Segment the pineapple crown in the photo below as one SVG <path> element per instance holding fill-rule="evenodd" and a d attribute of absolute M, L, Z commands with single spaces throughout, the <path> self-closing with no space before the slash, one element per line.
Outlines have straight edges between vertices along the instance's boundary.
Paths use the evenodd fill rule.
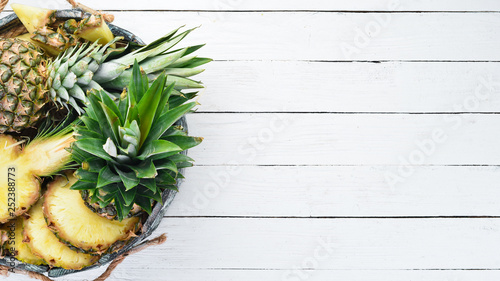
<path fill-rule="evenodd" d="M 80 180 L 70 188 L 87 191 L 92 204 L 97 202 L 102 209 L 110 204 L 116 206 L 116 219 L 123 220 L 136 204 L 150 214 L 153 201 L 162 203 L 161 193 L 166 189 L 176 189 L 176 180 L 180 177 L 179 168 L 192 165 L 192 159 L 180 153 L 199 144 L 202 139 L 188 136 L 181 127 L 175 126 L 176 121 L 193 109 L 196 103 L 192 102 L 179 104 L 178 100 L 171 100 L 174 84 L 167 85 L 167 77 L 165 73 L 160 74 L 151 85 L 146 74 L 142 72 L 136 60 L 132 70 L 132 76 L 127 91 L 123 93 L 117 105 L 105 91 L 95 91 L 89 95 L 89 102 L 85 112 L 80 118 L 82 123 L 75 126 L 76 140 L 71 148 L 74 160 L 82 166 L 76 173 Z"/>
<path fill-rule="evenodd" d="M 81 43 L 69 48 L 58 56 L 53 62 L 49 62 L 47 68 L 48 77 L 46 83 L 52 100 L 60 106 L 68 109 L 72 108 L 82 115 L 85 105 L 88 101 L 86 91 L 94 89 L 109 91 L 113 94 L 127 86 L 132 78 L 133 71 L 130 67 L 136 60 L 141 68 L 152 80 L 157 78 L 162 73 L 168 74 L 166 84 L 175 84 L 171 94 L 178 104 L 195 97 L 196 93 L 192 92 L 188 93 L 182 91 L 189 89 L 203 88 L 200 82 L 187 78 L 199 74 L 204 70 L 198 67 L 213 60 L 206 58 L 200 58 L 191 54 L 204 45 L 198 45 L 171 51 L 171 49 L 190 33 L 192 29 L 177 34 L 178 28 L 159 39 L 145 46 L 138 48 L 132 44 L 119 48 L 112 47 L 123 37 L 116 37 L 105 45 L 100 45 L 97 41 L 92 44 L 86 43 Z"/>

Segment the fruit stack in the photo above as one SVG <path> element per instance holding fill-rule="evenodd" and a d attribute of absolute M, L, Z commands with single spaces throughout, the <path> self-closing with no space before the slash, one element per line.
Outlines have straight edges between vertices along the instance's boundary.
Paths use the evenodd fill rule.
<path fill-rule="evenodd" d="M 143 223 L 162 215 L 154 211 L 164 203 L 165 194 L 177 189 L 181 169 L 192 165 L 192 159 L 186 156 L 185 151 L 199 144 L 202 138 L 190 137 L 178 122 L 195 107 L 196 89 L 204 87 L 189 77 L 204 71 L 198 67 L 212 60 L 193 55 L 202 45 L 178 48 L 177 44 L 193 30 L 175 30 L 146 46 L 115 37 L 101 14 L 86 14 L 81 18 L 59 19 L 56 11 L 14 4 L 12 8 L 26 30 L 26 34 L 0 39 L 0 215 L 3 261 L 9 258 L 31 265 L 39 271 L 56 269 L 79 270 L 97 264 L 102 264 L 128 247 L 131 241 L 145 235 Z"/>

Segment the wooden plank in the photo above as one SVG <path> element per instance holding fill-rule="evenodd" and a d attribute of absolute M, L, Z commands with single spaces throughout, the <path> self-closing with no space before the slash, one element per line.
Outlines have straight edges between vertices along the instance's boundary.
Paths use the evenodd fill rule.
<path fill-rule="evenodd" d="M 246 1 L 244 0 L 215 0 L 211 1 L 197 0 L 171 1 L 156 1 L 144 3 L 132 0 L 110 1 L 86 0 L 83 3 L 88 6 L 96 9 L 109 10 L 202 10 L 217 11 L 221 10 L 242 11 L 250 11 L 254 10 L 265 11 L 292 11 L 301 10 L 324 11 L 500 11 L 500 5 L 497 1 L 491 0 L 469 1 L 470 2 L 447 0 L 438 2 L 429 0 L 420 1 L 414 0 L 410 1 L 364 0 L 353 1 L 345 0 L 330 1 L 326 0 L 309 1 L 261 0 Z M 60 9 L 70 7 L 65 0 L 47 0 L 43 1 L 23 0 L 11 0 L 11 2 L 42 6 L 49 6 Z"/>
<path fill-rule="evenodd" d="M 201 112 L 351 112 L 457 112 L 456 105 L 478 100 L 478 106 L 470 106 L 461 110 L 468 112 L 498 112 L 500 108 L 500 97 L 497 93 L 500 85 L 500 63 L 479 63 L 409 62 L 361 63 L 340 62 L 336 63 L 291 61 L 216 61 L 206 66 L 206 71 L 195 78 L 204 82 L 207 88 L 199 98 Z"/>
<path fill-rule="evenodd" d="M 203 26 L 187 38 L 185 43 L 207 43 L 206 47 L 199 53 L 219 60 L 336 60 L 343 61 L 362 60 L 500 60 L 500 54 L 497 50 L 500 35 L 497 31 L 500 27 L 500 18 L 495 14 L 454 14 L 442 13 L 422 14 L 418 13 L 392 14 L 368 13 L 355 14 L 335 13 L 227 13 L 221 19 L 218 13 L 190 12 L 183 13 L 163 12 L 152 12 L 145 15 L 141 12 L 116 13 L 115 24 L 130 30 L 145 40 L 150 42 L 173 28 L 186 24 L 190 27 Z"/>
<path fill-rule="evenodd" d="M 445 280 L 450 281 L 473 281 L 477 280 L 486 281 L 497 281 L 500 276 L 500 271 L 496 270 L 481 270 L 477 271 L 461 270 L 440 270 L 436 271 L 420 270 L 306 270 L 302 271 L 300 276 L 289 275 L 290 270 L 246 270 L 242 269 L 230 270 L 208 269 L 158 269 L 151 271 L 146 268 L 140 269 L 132 262 L 125 262 L 120 265 L 108 280 L 132 281 L 141 280 L 163 281 L 167 280 L 188 281 L 232 281 L 236 280 L 243 281 L 268 280 L 297 281 L 303 280 L 314 281 L 337 280 L 362 281 L 370 280 L 373 281 L 413 281 L 417 280 L 434 281 L 441 281 Z M 70 281 L 93 280 L 89 278 L 99 276 L 93 272 L 87 273 L 76 274 L 58 279 L 58 281 Z M 33 279 L 24 278 L 16 276 L 16 280 L 21 281 L 32 281 Z M 134 255 L 126 259 L 134 260 Z M 132 266 L 133 270 L 129 270 Z"/>
<path fill-rule="evenodd" d="M 122 268 L 132 271 L 147 269 L 153 272 L 169 269 L 275 269 L 287 270 L 300 269 L 334 270 L 382 270 L 413 269 L 497 269 L 500 262 L 500 245 L 498 241 L 498 230 L 500 226 L 500 219 L 285 219 L 198 219 L 168 218 L 163 220 L 156 234 L 167 233 L 168 238 L 165 244 L 147 249 L 128 258 Z M 316 254 L 317 260 L 313 261 Z"/>
<path fill-rule="evenodd" d="M 202 113 L 188 115 L 190 133 L 195 136 L 202 136 L 206 139 L 201 145 L 191 150 L 190 154 L 196 161 L 197 165 L 394 165 L 393 172 L 402 176 L 410 172 L 397 172 L 403 166 L 414 165 L 498 165 L 500 152 L 500 136 L 495 129 L 500 127 L 500 115 L 492 114 L 283 114 L 219 114 Z"/>
<path fill-rule="evenodd" d="M 107 280 L 132 281 L 142 280 L 161 281 L 169 280 L 186 281 L 232 281 L 236 280 L 243 281 L 268 280 L 297 281 L 304 280 L 313 281 L 336 280 L 363 281 L 369 280 L 374 281 L 413 281 L 417 280 L 434 281 L 473 281 L 477 280 L 486 281 L 497 281 L 500 276 L 500 270 L 381 270 L 303 270 L 299 276 L 295 275 L 289 275 L 290 270 L 253 270 L 237 269 L 233 270 L 217 269 L 161 269 L 150 270 L 147 268 L 137 268 L 137 262 L 133 256 L 126 259 L 111 275 Z M 102 270 L 93 270 L 93 271 L 70 275 L 56 279 L 59 281 L 73 281 L 89 280 L 98 277 Z M 12 275 L 10 278 L 19 281 L 32 281 L 33 279 L 19 275 Z"/>
<path fill-rule="evenodd" d="M 166 216 L 190 216 L 295 217 L 364 217 L 439 216 L 500 216 L 499 204 L 500 190 L 496 187 L 500 181 L 500 174 L 497 167 L 466 167 L 462 166 L 444 167 L 417 167 L 415 174 L 394 185 L 386 179 L 386 174 L 392 172 L 393 167 L 377 166 L 373 167 L 363 166 L 313 166 L 277 167 L 263 166 L 259 167 L 251 166 L 240 167 L 207 166 L 189 168 L 184 173 L 186 179 L 172 204 L 167 211 Z"/>
<path fill-rule="evenodd" d="M 460 61 L 477 60 L 496 61 L 500 60 L 500 54 L 497 50 L 500 35 L 497 31 L 500 27 L 500 18 L 494 13 L 400 13 L 396 14 L 380 13 L 246 13 L 226 13 L 221 19 L 219 13 L 206 12 L 116 12 L 115 24 L 131 31 L 149 42 L 173 29 L 186 24 L 190 27 L 203 26 L 187 37 L 183 45 L 208 43 L 198 54 L 220 60 L 318 60 L 341 61 L 364 60 L 372 61 L 389 60 L 443 60 Z"/>

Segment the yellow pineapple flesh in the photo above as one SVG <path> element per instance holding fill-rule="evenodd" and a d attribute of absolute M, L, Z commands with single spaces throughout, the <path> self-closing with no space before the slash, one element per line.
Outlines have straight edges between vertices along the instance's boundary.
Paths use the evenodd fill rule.
<path fill-rule="evenodd" d="M 55 17 L 54 15 L 55 11 L 53 10 L 35 7 L 19 4 L 10 4 L 15 13 L 21 21 L 28 31 L 29 33 L 33 33 L 38 29 L 48 25 L 54 21 Z"/>
<path fill-rule="evenodd" d="M 78 270 L 91 265 L 97 261 L 99 257 L 75 251 L 61 242 L 56 236 L 48 227 L 43 214 L 42 205 L 41 199 L 29 212 L 29 218 L 24 221 L 24 241 L 27 243 L 34 254 L 44 259 L 50 266 L 59 267 L 66 269 Z"/>
<path fill-rule="evenodd" d="M 114 36 L 102 16 L 103 15 L 91 15 L 91 16 L 83 20 L 80 24 L 75 34 L 84 39 L 94 42 L 98 40 L 100 44 L 106 44 L 110 42 L 114 39 Z"/>
<path fill-rule="evenodd" d="M 31 206 L 40 198 L 40 181 L 39 176 L 49 176 L 64 167 L 70 160 L 70 153 L 66 150 L 74 140 L 71 133 L 64 135 L 58 135 L 53 137 L 36 139 L 22 149 L 20 142 L 17 142 L 12 136 L 6 135 L 0 135 L 0 223 L 3 223 L 28 211 Z"/>
<path fill-rule="evenodd" d="M 12 8 L 23 24 L 27 29 L 30 35 L 31 40 L 39 43 L 38 45 L 52 55 L 57 55 L 62 51 L 71 46 L 75 45 L 79 37 L 92 42 L 99 40 L 99 44 L 107 44 L 113 40 L 114 36 L 105 21 L 102 15 L 91 15 L 77 22 L 73 19 L 68 20 L 62 24 L 55 30 L 51 24 L 55 22 L 55 10 L 46 9 L 17 4 L 11 4 Z"/>
<path fill-rule="evenodd" d="M 103 253 L 110 249 L 117 250 L 116 245 L 122 245 L 122 242 L 133 236 L 138 229 L 140 221 L 138 217 L 132 217 L 121 221 L 104 218 L 93 212 L 86 206 L 78 190 L 71 190 L 70 186 L 76 182 L 77 178 L 70 174 L 65 177 L 58 177 L 48 185 L 48 189 L 44 196 L 44 213 L 50 228 L 55 232 L 60 239 L 79 249 L 89 252 Z"/>
<path fill-rule="evenodd" d="M 38 265 L 45 264 L 43 259 L 33 254 L 27 243 L 23 243 L 23 225 L 24 217 L 20 217 L 15 220 L 10 221 L 2 227 L 2 231 L 3 230 L 7 231 L 9 239 L 5 241 L 4 248 L 9 254 L 13 256 L 20 261 L 31 264 Z"/>

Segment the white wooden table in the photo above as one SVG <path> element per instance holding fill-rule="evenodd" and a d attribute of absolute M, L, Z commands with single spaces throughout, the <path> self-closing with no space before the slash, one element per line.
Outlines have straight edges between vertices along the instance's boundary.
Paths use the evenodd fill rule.
<path fill-rule="evenodd" d="M 129 257 L 118 267 L 109 280 L 242 281 L 317 281 L 500 280 L 500 156 L 500 1 L 361 0 L 314 1 L 244 0 L 122 1 L 81 0 L 88 6 L 113 12 L 116 24 L 137 34 L 148 42 L 180 25 L 202 26 L 187 38 L 186 43 L 208 43 L 199 53 L 216 59 L 199 78 L 207 87 L 199 100 L 199 111 L 188 118 L 190 133 L 206 138 L 202 145 L 189 152 L 197 164 L 185 173 L 187 179 L 154 236 L 167 232 L 168 242 Z M 33 1 L 17 1 L 58 9 L 70 7 L 63 0 Z M 103 271 L 99 270 L 59 279 L 64 280 L 92 279 Z M 30 280 L 19 276 L 11 276 L 12 280 Z"/>

